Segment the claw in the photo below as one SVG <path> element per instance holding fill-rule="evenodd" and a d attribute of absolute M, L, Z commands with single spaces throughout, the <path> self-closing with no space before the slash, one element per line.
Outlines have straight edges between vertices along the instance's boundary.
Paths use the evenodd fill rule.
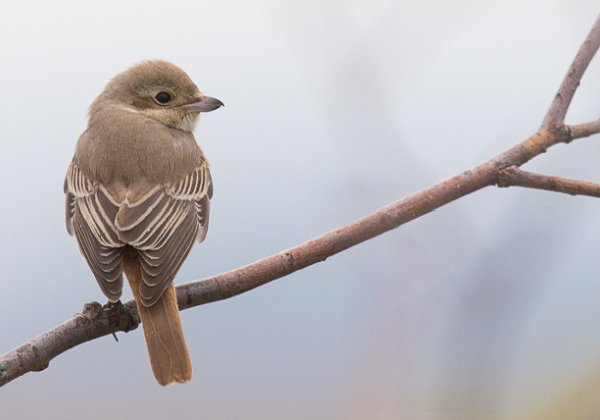
<path fill-rule="evenodd" d="M 126 315 L 128 319 L 128 323 L 123 329 L 124 332 L 128 332 L 137 325 L 137 323 L 131 311 L 120 301 L 114 302 L 109 302 L 103 305 L 103 309 L 107 312 L 107 316 L 111 319 L 111 311 L 117 311 L 121 313 Z M 117 336 L 113 333 L 114 338 L 118 342 Z"/>

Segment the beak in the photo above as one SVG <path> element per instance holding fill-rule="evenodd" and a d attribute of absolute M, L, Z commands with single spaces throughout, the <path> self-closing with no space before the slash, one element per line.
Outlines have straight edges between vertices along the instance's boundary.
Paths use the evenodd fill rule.
<path fill-rule="evenodd" d="M 212 97 L 204 96 L 200 101 L 185 105 L 181 106 L 181 108 L 191 112 L 209 112 L 217 109 L 225 105 L 220 101 L 221 100 Z"/>

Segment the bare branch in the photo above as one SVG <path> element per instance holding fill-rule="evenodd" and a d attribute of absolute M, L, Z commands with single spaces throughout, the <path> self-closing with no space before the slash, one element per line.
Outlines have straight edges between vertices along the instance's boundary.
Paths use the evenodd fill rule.
<path fill-rule="evenodd" d="M 77 314 L 69 320 L 35 337 L 26 343 L 1 356 L 0 357 L 0 386 L 4 385 L 10 381 L 28 372 L 44 370 L 53 358 L 75 346 L 91 340 L 120 330 L 127 331 L 136 328 L 138 324 L 131 325 L 131 319 L 122 313 L 114 310 L 103 310 L 101 305 L 95 301 L 84 305 L 82 312 Z M 135 304 L 132 300 L 127 304 L 128 308 L 133 310 L 136 317 Z"/>
<path fill-rule="evenodd" d="M 247 291 L 321 261 L 351 247 L 395 228 L 432 211 L 460 197 L 494 183 L 496 176 L 493 162 L 487 162 L 483 164 L 408 196 L 369 215 L 294 247 L 245 266 L 211 278 L 182 285 L 178 287 L 179 304 L 182 309 L 214 301 L 228 298 Z"/>
<path fill-rule="evenodd" d="M 555 144 L 600 133 L 600 120 L 570 127 L 563 124 L 566 112 L 583 74 L 600 43 L 600 17 L 577 54 L 548 111 L 539 131 L 511 148 L 481 164 L 404 198 L 360 219 L 292 248 L 243 267 L 203 280 L 182 285 L 177 288 L 180 309 L 185 309 L 202 304 L 228 298 L 252 289 L 311 265 L 426 214 L 456 199 L 490 185 L 522 185 L 571 193 L 582 193 L 591 189 L 594 184 L 582 185 L 580 181 L 574 181 L 553 177 L 543 177 L 555 183 L 553 188 L 542 187 L 542 182 L 533 180 L 537 174 L 529 174 L 516 169 Z M 98 303 L 86 304 L 83 312 L 72 319 L 44 333 L 0 357 L 0 387 L 27 372 L 43 370 L 54 357 L 79 344 L 118 331 L 125 331 L 137 327 L 140 318 L 134 319 L 134 326 L 126 314 L 113 310 L 103 310 Z M 136 318 L 137 314 L 134 301 L 125 304 Z"/>
<path fill-rule="evenodd" d="M 564 193 L 572 195 L 585 195 L 595 197 L 600 197 L 600 184 L 587 181 L 569 179 L 565 178 L 540 174 L 524 171 L 515 166 L 511 166 L 501 170 L 498 183 L 498 187 L 503 187 L 518 186 L 545 190 Z"/>
<path fill-rule="evenodd" d="M 585 137 L 587 137 L 600 132 L 600 120 L 596 120 L 596 121 L 570 126 L 571 139 L 575 139 Z"/>
<path fill-rule="evenodd" d="M 541 129 L 554 129 L 564 124 L 565 117 L 576 90 L 580 83 L 582 77 L 600 45 L 600 16 L 598 16 L 590 32 L 580 48 L 561 84 L 542 122 Z"/>

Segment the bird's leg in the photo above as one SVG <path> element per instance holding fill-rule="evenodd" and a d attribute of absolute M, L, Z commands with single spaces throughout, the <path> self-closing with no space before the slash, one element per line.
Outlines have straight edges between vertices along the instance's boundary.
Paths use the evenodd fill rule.
<path fill-rule="evenodd" d="M 103 304 L 103 308 L 107 313 L 107 317 L 112 320 L 113 318 L 112 314 L 116 311 L 121 314 L 126 314 L 128 321 L 126 325 L 123 329 L 124 332 L 129 332 L 132 328 L 137 326 L 138 322 L 133 315 L 130 309 L 129 309 L 119 300 L 116 302 L 107 302 L 104 306 Z M 117 318 L 117 322 L 119 322 L 120 314 Z M 118 340 L 116 337 L 113 332 L 113 335 L 118 342 Z"/>

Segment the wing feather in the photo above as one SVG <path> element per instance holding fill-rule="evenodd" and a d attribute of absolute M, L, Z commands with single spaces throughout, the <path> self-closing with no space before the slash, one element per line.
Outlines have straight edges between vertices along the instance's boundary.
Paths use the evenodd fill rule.
<path fill-rule="evenodd" d="M 162 212 L 148 215 L 156 218 L 149 217 L 143 222 L 148 227 L 135 240 L 128 238 L 138 251 L 142 270 L 142 282 L 140 288 L 140 294 L 144 305 L 151 306 L 161 295 L 164 290 L 173 279 L 196 241 L 200 241 L 205 238 L 208 225 L 209 205 L 210 196 L 212 192 L 210 173 L 207 164 L 203 164 L 176 183 L 165 188 L 165 198 L 169 203 Z"/>
<path fill-rule="evenodd" d="M 159 299 L 165 289 L 175 276 L 196 241 L 201 241 L 205 238 L 208 225 L 210 201 L 212 194 L 212 182 L 207 162 L 203 161 L 201 165 L 182 178 L 171 184 L 149 186 L 147 183 L 105 186 L 93 184 L 73 162 L 70 167 L 65 181 L 67 230 L 77 238 L 81 251 L 91 268 L 101 288 L 110 300 L 116 300 L 120 297 L 123 281 L 122 277 L 123 253 L 126 246 L 137 250 L 142 271 L 142 281 L 140 285 L 140 295 L 145 306 L 151 306 Z"/>
<path fill-rule="evenodd" d="M 67 204 L 66 209 L 66 223 L 68 232 L 75 235 L 80 249 L 105 295 L 112 301 L 116 301 L 120 298 L 123 283 L 122 274 L 123 248 L 124 244 L 119 238 L 113 222 L 118 209 L 107 196 L 88 180 L 74 162 L 69 167 L 65 181 L 65 188 Z"/>

